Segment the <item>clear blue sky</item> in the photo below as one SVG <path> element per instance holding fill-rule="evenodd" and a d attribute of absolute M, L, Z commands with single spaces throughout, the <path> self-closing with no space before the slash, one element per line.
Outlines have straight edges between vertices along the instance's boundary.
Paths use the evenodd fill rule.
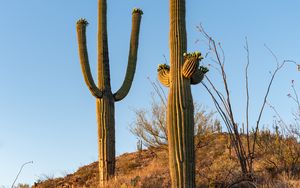
<path fill-rule="evenodd" d="M 53 0 L 49 1 L 33 0 L 0 0 L 0 131 L 0 185 L 10 186 L 22 163 L 33 160 L 34 164 L 26 166 L 17 183 L 32 183 L 44 175 L 57 176 L 73 172 L 79 167 L 97 160 L 97 142 L 95 108 L 95 100 L 87 89 L 82 76 L 78 59 L 75 25 L 77 19 L 84 17 L 90 22 L 87 32 L 90 61 L 94 76 L 96 76 L 96 53 L 97 1 L 69 0 Z M 187 4 L 187 17 L 188 49 L 207 51 L 203 43 L 193 43 L 201 36 L 196 30 L 196 25 L 202 23 L 206 30 L 222 44 L 226 54 L 228 77 L 234 102 L 234 109 L 237 113 L 239 122 L 244 121 L 244 96 L 243 74 L 246 56 L 243 46 L 247 35 L 251 52 L 250 85 L 252 98 L 251 105 L 252 115 L 256 116 L 269 76 L 268 71 L 273 69 L 275 65 L 273 58 L 264 47 L 264 42 L 278 55 L 279 60 L 290 59 L 300 62 L 300 29 L 299 25 L 300 11 L 300 2 L 296 0 L 280 1 L 246 1 L 236 0 L 222 1 L 212 0 L 208 1 L 190 0 Z M 157 64 L 164 63 L 163 55 L 168 56 L 168 1 L 151 0 L 109 0 L 108 5 L 108 30 L 112 86 L 114 92 L 120 87 L 126 70 L 131 22 L 131 11 L 133 7 L 141 7 L 144 12 L 141 28 L 140 44 L 137 69 L 133 85 L 129 94 L 123 101 L 116 103 L 116 144 L 117 154 L 134 151 L 136 147 L 136 138 L 129 133 L 129 126 L 134 120 L 133 109 L 150 106 L 152 89 L 147 77 L 155 81 Z M 278 76 L 272 89 L 270 100 L 284 116 L 288 117 L 292 109 L 292 104 L 287 98 L 290 80 L 294 79 L 299 82 L 299 74 L 294 66 L 288 66 Z M 202 86 L 193 86 L 194 100 L 213 109 L 210 99 Z M 272 114 L 268 108 L 262 122 L 264 124 L 271 124 Z M 215 77 L 215 72 L 211 71 L 208 76 Z M 202 63 L 209 63 L 206 59 Z"/>

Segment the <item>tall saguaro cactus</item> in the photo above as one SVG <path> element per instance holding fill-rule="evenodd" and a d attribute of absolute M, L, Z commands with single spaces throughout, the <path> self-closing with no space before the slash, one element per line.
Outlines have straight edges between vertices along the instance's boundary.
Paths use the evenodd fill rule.
<path fill-rule="evenodd" d="M 167 119 L 169 147 L 169 163 L 172 185 L 173 188 L 190 188 L 195 187 L 195 165 L 194 142 L 194 118 L 193 120 L 194 110 L 193 101 L 191 91 L 191 84 L 197 84 L 201 82 L 204 75 L 208 70 L 203 67 L 199 67 L 199 62 L 202 58 L 199 52 L 187 54 L 186 52 L 187 48 L 185 13 L 185 0 L 170 0 L 170 31 L 169 35 L 170 57 L 170 66 L 164 64 L 159 66 L 158 71 L 158 78 L 163 85 L 169 87 L 168 103 L 167 108 Z"/>
<path fill-rule="evenodd" d="M 111 90 L 109 64 L 107 28 L 107 5 L 106 0 L 98 0 L 98 75 L 98 88 L 95 84 L 90 70 L 86 41 L 86 27 L 89 23 L 84 19 L 80 19 L 76 24 L 79 52 L 80 62 L 84 78 L 85 81 L 92 95 L 96 97 L 96 105 L 98 128 L 99 165 L 99 174 L 100 186 L 103 186 L 108 179 L 115 175 L 115 132 L 114 103 L 123 99 L 129 92 L 133 79 L 136 67 L 140 24 L 142 12 L 140 9 L 134 9 L 132 13 L 132 29 L 131 34 L 129 55 L 127 69 L 125 79 L 119 90 L 113 94 Z"/>

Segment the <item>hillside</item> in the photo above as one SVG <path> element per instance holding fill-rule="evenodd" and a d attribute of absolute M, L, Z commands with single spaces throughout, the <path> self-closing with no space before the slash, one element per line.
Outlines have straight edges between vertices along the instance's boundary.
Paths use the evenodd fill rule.
<path fill-rule="evenodd" d="M 169 186 L 169 176 L 167 167 L 168 163 L 166 159 L 166 152 L 156 149 L 155 153 L 148 150 L 144 150 L 140 152 L 126 153 L 118 157 L 116 161 L 116 170 L 117 178 L 111 183 L 115 186 L 123 185 L 141 185 L 141 182 L 146 182 L 152 185 Z M 32 187 L 39 188 L 48 188 L 57 187 L 61 188 L 66 187 L 96 187 L 98 180 L 98 162 L 94 162 L 90 164 L 82 167 L 81 167 L 74 173 L 66 176 L 62 178 L 50 179 L 37 183 Z"/>
<path fill-rule="evenodd" d="M 116 163 L 116 178 L 109 183 L 109 187 L 136 187 L 151 188 L 170 187 L 170 179 L 168 169 L 167 151 L 158 148 L 131 153 L 126 153 L 118 157 Z M 228 143 L 228 135 L 222 133 L 211 135 L 209 142 L 207 142 L 196 151 L 196 177 L 197 187 L 225 187 L 234 182 L 239 180 L 239 166 L 233 150 Z M 256 182 L 260 187 L 300 187 L 300 182 L 295 175 L 291 176 L 281 170 L 281 164 L 276 164 L 277 168 L 274 173 L 274 169 L 267 161 L 272 160 L 265 152 L 264 156 L 260 151 L 255 164 L 255 169 L 257 173 Z M 52 179 L 36 182 L 33 188 L 80 188 L 97 187 L 98 178 L 97 174 L 98 170 L 97 162 L 81 167 L 74 173 L 61 178 Z"/>

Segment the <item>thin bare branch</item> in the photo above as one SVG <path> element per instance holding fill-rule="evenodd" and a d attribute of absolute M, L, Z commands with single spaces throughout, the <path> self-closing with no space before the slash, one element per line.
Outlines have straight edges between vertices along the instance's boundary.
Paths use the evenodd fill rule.
<path fill-rule="evenodd" d="M 247 146 L 248 154 L 249 156 L 251 152 L 250 149 L 250 144 L 249 127 L 249 99 L 250 101 L 249 94 L 249 87 L 248 70 L 250 62 L 250 55 L 248 43 L 247 37 L 245 38 L 246 44 L 245 48 L 247 55 L 247 62 L 245 70 L 245 74 L 246 96 L 246 126 L 247 142 Z M 249 168 L 252 169 L 252 167 Z M 251 163 L 250 165 L 252 165 Z"/>

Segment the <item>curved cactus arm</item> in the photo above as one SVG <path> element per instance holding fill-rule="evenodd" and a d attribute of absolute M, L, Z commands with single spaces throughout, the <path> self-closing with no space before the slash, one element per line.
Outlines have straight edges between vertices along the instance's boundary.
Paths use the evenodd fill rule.
<path fill-rule="evenodd" d="M 193 85 L 195 85 L 199 83 L 203 80 L 205 73 L 207 73 L 209 71 L 206 67 L 200 66 L 201 67 L 197 69 L 191 77 L 191 82 L 189 82 Z"/>
<path fill-rule="evenodd" d="M 170 67 L 168 65 L 164 64 L 160 64 L 158 67 L 158 71 L 157 69 L 158 75 L 158 79 L 161 83 L 162 84 L 167 87 L 171 86 L 170 85 Z"/>
<path fill-rule="evenodd" d="M 196 52 L 192 53 L 188 53 L 190 54 L 184 53 L 184 57 L 185 61 L 183 65 L 182 72 L 183 76 L 187 78 L 191 78 L 191 77 L 197 69 L 199 65 L 199 61 L 203 59 L 200 52 Z"/>
<path fill-rule="evenodd" d="M 87 48 L 86 41 L 86 27 L 88 24 L 88 23 L 85 19 L 82 19 L 78 20 L 76 25 L 78 42 L 79 52 L 80 62 L 82 70 L 84 77 L 85 82 L 93 96 L 94 96 L 97 98 L 101 98 L 103 94 L 104 93 L 100 90 L 98 88 L 95 84 L 91 73 L 89 64 Z"/>
<path fill-rule="evenodd" d="M 118 91 L 114 94 L 114 97 L 115 101 L 119 101 L 126 97 L 131 87 L 135 72 L 136 68 L 137 56 L 138 49 L 139 33 L 140 29 L 141 15 L 144 13 L 139 9 L 134 9 L 132 13 L 132 27 L 130 43 L 128 62 L 125 78 L 122 85 Z"/>

